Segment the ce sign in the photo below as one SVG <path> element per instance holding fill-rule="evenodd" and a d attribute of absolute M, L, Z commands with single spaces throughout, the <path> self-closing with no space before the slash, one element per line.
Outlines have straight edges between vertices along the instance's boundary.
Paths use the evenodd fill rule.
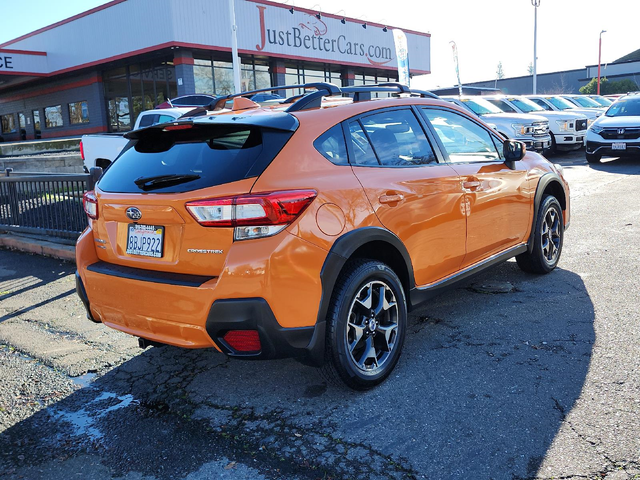
<path fill-rule="evenodd" d="M 13 57 L 9 56 L 0 56 L 0 68 L 11 69 L 15 68 L 12 66 L 13 61 Z"/>

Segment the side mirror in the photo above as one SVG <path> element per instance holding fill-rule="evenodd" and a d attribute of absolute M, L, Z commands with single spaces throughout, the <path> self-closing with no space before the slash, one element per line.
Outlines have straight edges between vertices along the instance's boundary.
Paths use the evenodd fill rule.
<path fill-rule="evenodd" d="M 503 143 L 503 154 L 505 159 L 505 163 L 511 168 L 513 168 L 515 162 L 521 160 L 524 156 L 526 152 L 526 146 L 522 142 L 514 140 L 508 140 Z"/>
<path fill-rule="evenodd" d="M 90 170 L 90 175 L 88 181 L 88 190 L 93 190 L 96 184 L 101 177 L 103 173 L 103 169 L 100 167 L 92 167 Z"/>

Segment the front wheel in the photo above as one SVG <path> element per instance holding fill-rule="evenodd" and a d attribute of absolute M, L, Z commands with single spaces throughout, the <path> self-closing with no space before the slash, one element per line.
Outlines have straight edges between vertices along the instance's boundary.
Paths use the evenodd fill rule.
<path fill-rule="evenodd" d="M 539 208 L 534 231 L 532 233 L 533 237 L 533 247 L 531 252 L 526 252 L 517 256 L 516 260 L 519 267 L 526 272 L 542 274 L 551 272 L 558 264 L 562 250 L 564 233 L 564 222 L 562 209 L 557 199 L 552 196 L 544 196 Z"/>
<path fill-rule="evenodd" d="M 407 321 L 407 308 L 405 294 L 401 283 L 395 272 L 383 263 L 370 260 L 358 260 L 347 265 L 338 282 L 333 293 L 327 321 L 326 358 L 323 373 L 331 380 L 340 380 L 354 390 L 367 390 L 379 384 L 388 377 L 399 359 L 404 340 Z"/>
<path fill-rule="evenodd" d="M 599 164 L 601 160 L 601 156 L 596 154 L 591 154 L 587 153 L 585 154 L 587 162 L 590 164 Z"/>

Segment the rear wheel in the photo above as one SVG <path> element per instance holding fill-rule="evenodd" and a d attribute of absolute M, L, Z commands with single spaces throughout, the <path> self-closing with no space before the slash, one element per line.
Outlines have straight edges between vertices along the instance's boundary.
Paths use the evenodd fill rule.
<path fill-rule="evenodd" d="M 385 264 L 370 260 L 358 260 L 347 265 L 338 282 L 333 293 L 327 321 L 326 362 L 322 368 L 325 375 L 329 380 L 340 380 L 354 390 L 367 390 L 379 384 L 387 378 L 399 359 L 404 339 L 407 321 L 407 307 L 404 291 L 397 275 Z"/>
<path fill-rule="evenodd" d="M 596 154 L 592 154 L 586 153 L 586 159 L 589 164 L 599 164 L 601 160 L 601 156 Z"/>
<path fill-rule="evenodd" d="M 532 233 L 534 237 L 532 252 L 526 252 L 517 256 L 516 259 L 519 267 L 526 272 L 542 274 L 551 272 L 558 264 L 562 250 L 564 233 L 564 221 L 561 207 L 557 199 L 552 196 L 545 196 L 542 200 L 538 213 L 535 229 Z"/>

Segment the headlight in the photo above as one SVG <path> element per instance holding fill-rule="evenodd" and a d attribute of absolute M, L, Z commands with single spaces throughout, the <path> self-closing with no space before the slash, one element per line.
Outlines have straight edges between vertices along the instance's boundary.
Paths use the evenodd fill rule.
<path fill-rule="evenodd" d="M 588 118 L 587 121 L 587 127 L 590 127 L 593 123 L 595 120 L 595 118 Z"/>
<path fill-rule="evenodd" d="M 560 132 L 567 132 L 572 131 L 574 127 L 573 123 L 569 120 L 563 120 L 559 121 L 555 121 L 559 127 Z"/>
<path fill-rule="evenodd" d="M 512 128 L 514 129 L 516 135 L 524 136 L 527 135 L 532 135 L 535 128 L 531 125 L 519 124 L 512 124 Z"/>
<path fill-rule="evenodd" d="M 595 125 L 592 125 L 590 128 L 591 131 L 596 134 L 600 134 L 604 129 L 603 127 Z"/>

